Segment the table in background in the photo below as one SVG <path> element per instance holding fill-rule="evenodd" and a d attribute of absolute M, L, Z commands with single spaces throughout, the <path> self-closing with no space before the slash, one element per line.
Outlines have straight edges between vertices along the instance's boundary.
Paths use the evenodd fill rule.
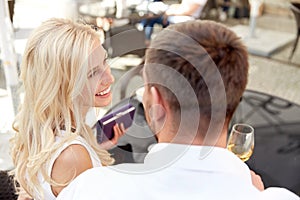
<path fill-rule="evenodd" d="M 145 19 L 150 19 L 155 18 L 162 15 L 162 13 L 154 13 L 143 9 L 137 10 L 136 6 L 131 6 L 126 9 L 127 12 L 121 17 L 116 17 L 116 9 L 114 1 L 102 1 L 99 2 L 84 4 L 79 7 L 79 13 L 85 21 L 89 22 L 87 23 L 97 24 L 97 26 L 102 26 L 99 22 L 103 20 L 107 22 L 101 27 L 104 31 L 105 37 L 105 41 L 103 45 L 107 51 L 110 58 L 112 58 L 129 54 L 137 55 L 139 58 L 144 56 L 146 47 L 145 42 L 145 34 L 143 30 L 137 29 L 136 24 Z"/>
<path fill-rule="evenodd" d="M 262 93 L 252 91 L 248 91 L 243 95 L 243 99 L 236 112 L 232 121 L 232 124 L 241 122 L 250 124 L 254 127 L 255 133 L 255 146 L 253 155 L 247 162 L 249 167 L 261 175 L 266 186 L 280 186 L 285 187 L 300 195 L 300 112 L 300 106 L 283 99 Z"/>
<path fill-rule="evenodd" d="M 249 167 L 261 175 L 266 187 L 274 186 L 285 187 L 300 195 L 300 176 L 299 172 L 300 166 L 300 106 L 280 98 L 266 94 L 253 91 L 246 91 L 233 117 L 231 124 L 238 123 L 246 123 L 252 125 L 255 131 L 255 146 L 253 155 L 247 162 Z M 113 110 L 129 102 L 136 107 L 136 111 L 133 126 L 129 128 L 124 137 L 120 138 L 117 148 L 110 150 L 116 160 L 116 163 L 133 162 L 142 162 L 148 151 L 148 147 L 152 144 L 157 143 L 145 120 L 143 106 L 133 95 L 132 97 L 124 99 L 112 108 Z"/>
<path fill-rule="evenodd" d="M 101 1 L 83 4 L 79 8 L 79 14 L 83 16 L 88 16 L 92 18 L 111 18 L 115 20 L 128 20 L 129 23 L 134 24 L 138 22 L 143 19 L 157 17 L 163 14 L 168 7 L 168 5 L 162 2 L 140 1 L 133 2 L 129 5 L 123 5 L 124 7 L 122 10 L 122 15 L 117 16 L 117 7 L 115 1 L 105 0 L 106 1 Z"/>

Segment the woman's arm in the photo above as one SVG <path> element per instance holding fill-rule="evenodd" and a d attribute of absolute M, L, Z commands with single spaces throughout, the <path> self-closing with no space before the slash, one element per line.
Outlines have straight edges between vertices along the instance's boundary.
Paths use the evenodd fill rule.
<path fill-rule="evenodd" d="M 59 156 L 54 163 L 52 170 L 51 177 L 54 181 L 60 184 L 67 184 L 76 177 L 83 172 L 93 167 L 92 162 L 90 155 L 84 146 L 78 144 L 75 144 L 68 146 Z M 58 186 L 56 187 L 52 186 L 52 191 L 55 196 L 57 196 L 65 186 Z"/>

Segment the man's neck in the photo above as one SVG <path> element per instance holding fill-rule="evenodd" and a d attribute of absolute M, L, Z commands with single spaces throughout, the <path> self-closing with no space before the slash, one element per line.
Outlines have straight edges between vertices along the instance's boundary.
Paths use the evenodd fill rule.
<path fill-rule="evenodd" d="M 201 126 L 198 130 L 193 131 L 190 127 L 182 128 L 179 130 L 174 130 L 174 128 L 171 124 L 165 123 L 164 127 L 157 134 L 157 138 L 159 143 L 167 143 L 186 144 L 191 145 L 212 146 L 216 146 L 224 148 L 226 148 L 227 136 L 228 128 L 228 124 L 226 121 L 223 127 L 216 128 L 212 131 L 208 132 L 207 129 L 201 129 Z M 204 131 L 198 131 L 200 130 L 206 130 Z"/>
<path fill-rule="evenodd" d="M 215 146 L 219 147 L 226 148 L 227 133 L 227 129 L 226 132 L 222 131 L 222 133 L 214 140 L 209 141 L 201 138 L 201 136 L 198 136 L 198 134 L 193 138 L 187 138 L 187 137 L 183 135 L 182 137 L 176 136 L 174 137 L 176 138 L 162 137 L 158 137 L 158 143 L 168 143 L 183 144 L 192 145 L 211 146 Z M 200 133 L 199 135 L 201 135 Z"/>

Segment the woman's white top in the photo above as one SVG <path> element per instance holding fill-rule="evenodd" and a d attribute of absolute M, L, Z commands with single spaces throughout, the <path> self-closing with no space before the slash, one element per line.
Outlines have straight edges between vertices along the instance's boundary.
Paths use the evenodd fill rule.
<path fill-rule="evenodd" d="M 85 147 L 89 154 L 93 165 L 93 167 L 97 167 L 102 166 L 101 162 L 95 151 L 92 148 L 86 141 L 85 139 L 79 136 L 77 138 L 69 143 L 67 143 L 65 144 L 54 153 L 49 163 L 47 163 L 47 174 L 50 178 L 52 170 L 55 161 L 59 156 L 68 146 L 78 144 L 83 146 L 84 147 Z M 45 181 L 44 177 L 40 174 L 39 175 L 39 180 L 44 192 L 44 199 L 47 200 L 51 200 L 56 199 L 56 198 L 51 189 L 51 188 L 50 184 L 46 181 Z M 57 143 L 60 139 L 58 136 L 56 139 L 56 141 Z"/>

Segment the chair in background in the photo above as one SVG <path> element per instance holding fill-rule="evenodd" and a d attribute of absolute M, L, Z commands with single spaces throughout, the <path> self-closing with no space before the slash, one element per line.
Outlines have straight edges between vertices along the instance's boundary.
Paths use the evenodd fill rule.
<path fill-rule="evenodd" d="M 121 87 L 120 88 L 120 99 L 125 98 L 128 85 L 132 78 L 139 75 L 142 67 L 140 62 L 137 67 L 136 65 L 129 61 L 131 59 L 137 59 L 137 61 L 141 60 L 143 63 L 143 58 L 145 54 L 146 49 L 144 32 L 139 30 L 132 24 L 127 24 L 120 26 L 116 27 L 112 27 L 111 29 L 107 31 L 105 41 L 103 45 L 107 51 L 109 57 L 113 59 L 117 64 L 117 60 L 122 57 L 129 60 L 126 62 L 120 62 L 121 66 L 125 64 L 126 71 L 124 75 L 118 80 L 117 88 Z M 128 57 L 126 58 L 126 55 L 133 55 L 135 58 Z"/>
<path fill-rule="evenodd" d="M 218 8 L 219 10 L 219 5 L 217 1 L 218 0 L 208 0 L 200 14 L 199 19 L 208 19 L 217 20 L 219 17 L 219 13 Z M 215 12 L 212 11 L 214 10 Z"/>
<path fill-rule="evenodd" d="M 19 197 L 18 196 L 16 193 L 14 185 L 13 177 L 9 175 L 7 171 L 0 171 L 0 200 L 15 200 Z"/>
<path fill-rule="evenodd" d="M 296 20 L 297 26 L 297 36 L 291 53 L 289 59 L 293 59 L 292 58 L 297 47 L 298 42 L 300 33 L 300 3 L 292 2 L 290 8 L 294 14 Z"/>
<path fill-rule="evenodd" d="M 139 64 L 141 65 L 136 66 L 131 69 L 126 73 L 125 74 L 122 78 L 121 80 L 120 78 L 120 83 L 119 83 L 121 88 L 120 89 L 120 98 L 121 100 L 125 98 L 126 96 L 126 92 L 128 84 L 131 79 L 136 76 L 141 76 L 141 71 L 143 67 L 143 63 Z"/>
<path fill-rule="evenodd" d="M 106 32 L 106 36 L 104 44 L 104 48 L 107 49 L 109 56 L 113 58 L 113 57 L 122 56 L 130 54 L 136 55 L 140 57 L 144 57 L 146 47 L 144 42 L 145 40 L 144 32 L 142 31 L 137 30 L 137 28 L 132 24 L 124 24 L 126 25 L 112 27 Z"/>

